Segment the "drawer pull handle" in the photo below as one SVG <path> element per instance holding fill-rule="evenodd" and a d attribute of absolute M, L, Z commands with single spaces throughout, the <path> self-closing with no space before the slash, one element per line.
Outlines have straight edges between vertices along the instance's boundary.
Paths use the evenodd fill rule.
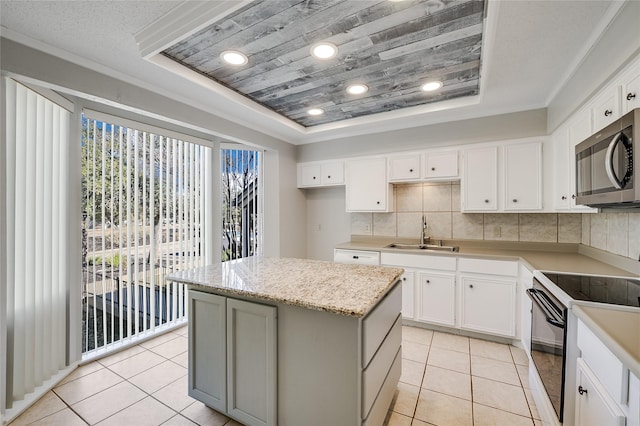
<path fill-rule="evenodd" d="M 489 203 L 489 200 L 487 199 L 484 200 L 485 203 Z"/>
<path fill-rule="evenodd" d="M 561 198 L 562 200 L 566 200 L 568 198 L 566 196 L 562 196 Z"/>
<path fill-rule="evenodd" d="M 430 282 L 430 280 L 426 280 L 426 283 L 429 284 Z"/>
<path fill-rule="evenodd" d="M 437 169 L 434 167 L 432 167 L 431 170 L 434 171 Z"/>
<path fill-rule="evenodd" d="M 517 199 L 513 199 L 513 203 L 517 203 L 519 201 Z"/>
<path fill-rule="evenodd" d="M 469 288 L 473 288 L 473 285 L 471 284 L 470 283 Z"/>
<path fill-rule="evenodd" d="M 630 101 L 636 97 L 636 94 L 634 93 L 628 93 L 626 97 L 627 100 Z"/>
<path fill-rule="evenodd" d="M 353 255 L 353 259 L 359 259 L 359 256 L 355 255 Z"/>
<path fill-rule="evenodd" d="M 588 393 L 587 389 L 584 388 L 580 385 L 578 388 L 578 393 L 581 395 L 587 394 Z"/>
<path fill-rule="evenodd" d="M 410 171 L 411 173 L 415 170 L 411 168 L 411 169 L 408 170 Z"/>
<path fill-rule="evenodd" d="M 612 114 L 612 110 L 605 110 L 604 114 L 607 118 L 608 117 Z"/>
<path fill-rule="evenodd" d="M 332 178 L 331 177 L 331 175 L 328 175 L 328 179 Z"/>

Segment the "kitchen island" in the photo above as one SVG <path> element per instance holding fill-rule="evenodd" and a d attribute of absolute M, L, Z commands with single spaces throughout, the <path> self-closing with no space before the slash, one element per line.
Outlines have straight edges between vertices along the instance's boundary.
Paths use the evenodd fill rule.
<path fill-rule="evenodd" d="M 166 279 L 188 284 L 189 336 L 189 395 L 246 425 L 382 425 L 396 388 L 400 375 L 401 353 L 401 289 L 398 279 L 404 270 L 397 268 L 339 264 L 299 259 L 252 257 L 170 274 Z"/>

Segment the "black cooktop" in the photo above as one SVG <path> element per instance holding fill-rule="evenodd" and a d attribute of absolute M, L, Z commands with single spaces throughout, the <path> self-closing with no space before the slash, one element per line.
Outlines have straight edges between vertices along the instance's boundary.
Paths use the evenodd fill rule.
<path fill-rule="evenodd" d="M 575 300 L 588 301 L 610 304 L 627 306 L 640 307 L 640 279 L 600 276 L 591 276 L 564 274 L 544 272 L 543 274 L 553 282 L 568 295 Z"/>

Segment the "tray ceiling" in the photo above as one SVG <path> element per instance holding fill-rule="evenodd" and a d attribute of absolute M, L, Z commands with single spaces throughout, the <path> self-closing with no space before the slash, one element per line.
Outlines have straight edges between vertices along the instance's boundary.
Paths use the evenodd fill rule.
<path fill-rule="evenodd" d="M 256 0 L 163 50 L 162 54 L 183 65 L 306 127 L 362 116 L 479 94 L 483 21 L 486 5 L 484 0 L 357 1 L 353 0 Z M 338 53 L 334 58 L 321 60 L 310 55 L 310 47 L 319 42 L 329 42 L 338 47 Z M 247 64 L 239 66 L 226 65 L 220 58 L 221 53 L 228 50 L 240 51 L 248 57 Z M 362 95 L 349 95 L 345 88 L 354 83 L 363 83 L 370 89 Z M 421 85 L 432 80 L 442 81 L 444 87 L 432 92 L 421 91 Z M 310 117 L 307 112 L 311 108 L 321 108 L 325 114 Z"/>

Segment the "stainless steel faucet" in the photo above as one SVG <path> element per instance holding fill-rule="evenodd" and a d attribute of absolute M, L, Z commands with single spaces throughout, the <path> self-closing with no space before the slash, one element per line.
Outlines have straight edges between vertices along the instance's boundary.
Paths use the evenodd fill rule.
<path fill-rule="evenodd" d="M 425 215 L 423 213 L 422 218 L 422 228 L 420 240 L 420 245 L 425 245 L 430 239 L 430 238 L 427 234 L 427 230 L 428 226 L 427 224 Z"/>

